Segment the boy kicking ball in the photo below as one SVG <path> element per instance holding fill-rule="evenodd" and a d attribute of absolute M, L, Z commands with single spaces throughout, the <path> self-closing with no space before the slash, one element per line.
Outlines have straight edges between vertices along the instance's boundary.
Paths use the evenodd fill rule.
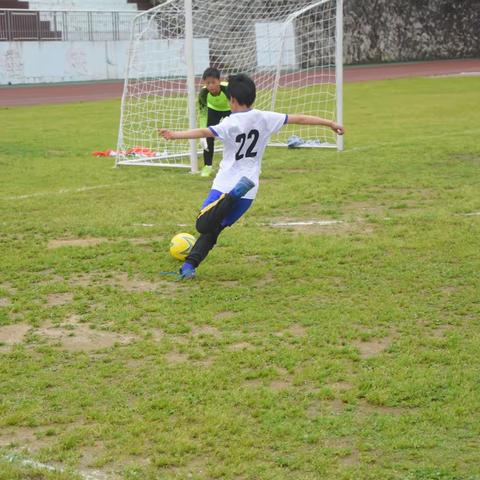
<path fill-rule="evenodd" d="M 218 137 L 223 143 L 223 157 L 211 189 L 202 206 L 196 221 L 196 227 L 200 235 L 179 271 L 181 279 L 192 279 L 195 275 L 196 269 L 216 243 L 219 235 L 223 229 L 234 224 L 251 206 L 258 190 L 262 158 L 271 135 L 277 132 L 286 124 L 322 125 L 330 127 L 336 134 L 343 135 L 344 131 L 343 126 L 331 121 L 315 116 L 297 114 L 290 115 L 252 109 L 256 96 L 256 86 L 252 79 L 244 74 L 229 76 L 227 91 L 232 114 L 220 124 L 208 127 L 175 132 L 167 129 L 159 129 L 160 133 L 166 140 L 208 138 Z"/>

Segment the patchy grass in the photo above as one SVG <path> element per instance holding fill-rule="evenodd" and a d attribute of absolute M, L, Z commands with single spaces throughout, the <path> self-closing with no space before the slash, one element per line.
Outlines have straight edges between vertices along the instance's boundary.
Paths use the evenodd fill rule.
<path fill-rule="evenodd" d="M 480 394 L 478 353 L 480 349 L 480 216 L 466 214 L 480 211 L 479 178 L 480 82 L 478 78 L 418 79 L 346 84 L 346 152 L 268 150 L 264 160 L 264 181 L 255 205 L 235 227 L 224 232 L 193 283 L 178 283 L 158 273 L 179 267 L 168 255 L 169 239 L 181 229 L 193 232 L 194 216 L 209 187 L 210 181 L 178 171 L 142 168 L 112 168 L 112 160 L 91 158 L 90 151 L 115 146 L 119 102 L 110 102 L 1 109 L 0 189 L 0 479 L 76 479 L 74 472 L 100 471 L 110 479 L 263 479 L 288 480 L 348 479 L 471 480 L 480 478 Z M 273 228 L 266 224 L 279 221 L 340 220 L 339 224 Z M 5 458 L 18 451 L 25 457 L 66 470 L 50 471 Z"/>

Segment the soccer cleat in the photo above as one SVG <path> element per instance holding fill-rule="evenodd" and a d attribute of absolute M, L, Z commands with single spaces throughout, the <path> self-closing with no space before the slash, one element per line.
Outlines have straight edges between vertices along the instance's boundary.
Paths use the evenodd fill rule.
<path fill-rule="evenodd" d="M 203 177 L 208 177 L 211 175 L 212 171 L 212 166 L 210 165 L 205 165 L 202 169 L 200 173 L 200 176 Z"/>
<path fill-rule="evenodd" d="M 195 276 L 195 272 L 196 274 L 195 268 L 190 264 L 186 262 L 182 265 L 182 266 L 179 271 L 179 275 L 181 280 L 193 279 Z"/>
<path fill-rule="evenodd" d="M 252 189 L 255 185 L 251 180 L 246 177 L 242 177 L 235 186 L 229 193 L 234 197 L 238 199 L 242 198 L 248 191 Z"/>

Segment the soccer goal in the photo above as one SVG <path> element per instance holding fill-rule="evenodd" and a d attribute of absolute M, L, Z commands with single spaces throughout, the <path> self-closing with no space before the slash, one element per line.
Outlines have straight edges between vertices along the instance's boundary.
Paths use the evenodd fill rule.
<path fill-rule="evenodd" d="M 194 128 L 197 124 L 197 99 L 203 71 L 210 66 L 218 68 L 224 79 L 235 73 L 247 73 L 256 81 L 257 97 L 255 108 L 293 114 L 298 113 L 313 114 L 342 123 L 342 94 L 343 72 L 342 56 L 343 18 L 343 0 L 238 0 L 168 0 L 160 5 L 136 16 L 133 22 L 122 102 L 116 165 L 145 165 L 189 168 L 193 173 L 198 171 L 197 157 L 201 150 L 200 144 L 195 140 L 168 142 L 158 135 L 157 130 L 162 127 L 176 130 Z M 270 140 L 272 146 L 286 146 L 292 143 L 299 147 L 311 148 L 322 147 L 343 149 L 342 136 L 336 136 L 329 128 L 313 126 L 288 125 Z"/>

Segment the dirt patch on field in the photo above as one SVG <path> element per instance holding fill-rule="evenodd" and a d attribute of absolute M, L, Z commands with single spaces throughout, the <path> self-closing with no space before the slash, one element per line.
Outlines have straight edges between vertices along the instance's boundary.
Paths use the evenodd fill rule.
<path fill-rule="evenodd" d="M 0 352 L 4 352 L 9 351 L 10 347 L 15 344 L 22 343 L 25 336 L 32 327 L 28 324 L 21 323 L 21 324 L 8 325 L 0 327 Z"/>
<path fill-rule="evenodd" d="M 11 305 L 11 300 L 9 298 L 5 297 L 0 297 L 0 307 L 6 307 Z"/>
<path fill-rule="evenodd" d="M 435 189 L 427 188 L 406 188 L 394 187 L 394 188 L 386 186 L 384 190 L 391 194 L 392 198 L 404 200 L 423 200 L 436 198 L 438 194 Z"/>
<path fill-rule="evenodd" d="M 117 285 L 124 289 L 128 291 L 142 291 L 140 292 L 149 291 L 155 291 L 159 288 L 158 284 L 149 281 L 143 280 L 133 277 L 129 277 L 128 274 L 122 274 L 115 277 L 115 281 Z"/>
<path fill-rule="evenodd" d="M 431 331 L 431 335 L 435 338 L 444 338 L 446 334 L 452 331 L 454 327 L 452 326 L 454 325 L 447 324 L 445 325 L 440 325 L 435 328 Z"/>
<path fill-rule="evenodd" d="M 381 353 L 391 345 L 394 339 L 393 335 L 391 335 L 380 339 L 376 338 L 366 341 L 357 341 L 353 342 L 353 346 L 359 350 L 360 356 L 362 359 L 366 359 L 371 358 Z"/>
<path fill-rule="evenodd" d="M 94 275 L 90 274 L 80 274 L 73 276 L 68 280 L 69 284 L 82 287 L 87 287 L 91 285 L 91 284 L 95 282 L 95 278 Z"/>
<path fill-rule="evenodd" d="M 355 467 L 359 465 L 360 461 L 360 455 L 358 450 L 352 443 L 351 438 L 347 437 L 345 438 L 329 438 L 327 444 L 328 448 L 333 449 L 337 458 L 339 465 L 343 467 Z"/>
<path fill-rule="evenodd" d="M 215 359 L 212 355 L 212 357 L 205 356 L 199 359 L 195 359 L 195 364 L 201 366 L 202 368 L 207 367 L 209 367 L 213 365 L 215 361 Z"/>
<path fill-rule="evenodd" d="M 79 466 L 83 473 L 92 473 L 92 478 L 96 478 L 93 473 L 92 468 L 94 468 L 97 461 L 99 457 L 103 455 L 105 451 L 105 447 L 103 443 L 104 442 L 96 441 L 94 445 L 90 446 L 83 446 L 79 448 L 81 455 L 79 459 Z"/>
<path fill-rule="evenodd" d="M 87 273 L 83 273 L 71 277 L 68 281 L 70 285 L 83 287 L 108 285 L 113 287 L 118 288 L 131 292 L 151 292 L 166 291 L 170 294 L 175 292 L 179 286 L 178 283 L 165 280 L 160 278 L 155 281 L 151 281 L 140 278 L 136 276 L 130 276 L 126 273 L 122 273 L 109 277 L 102 276 L 101 274 Z"/>
<path fill-rule="evenodd" d="M 263 287 L 273 282 L 274 280 L 274 276 L 272 272 L 267 272 L 264 277 L 256 281 L 254 285 L 256 287 Z"/>
<path fill-rule="evenodd" d="M 180 286 L 179 282 L 175 282 L 161 279 L 157 279 L 156 281 L 151 281 L 139 278 L 135 276 L 130 276 L 126 273 L 121 273 L 109 278 L 99 280 L 99 284 L 107 285 L 125 290 L 129 292 L 157 292 L 161 291 L 170 294 L 175 293 Z"/>
<path fill-rule="evenodd" d="M 63 238 L 50 240 L 47 245 L 47 249 L 55 249 L 63 247 L 87 247 L 96 246 L 106 242 L 112 243 L 125 241 L 137 246 L 148 246 L 155 242 L 165 242 L 165 237 L 155 237 L 123 238 L 119 238 L 109 239 L 105 237 L 83 237 L 81 238 Z"/>
<path fill-rule="evenodd" d="M 169 468 L 169 471 L 171 471 L 175 478 L 182 479 L 197 479 L 201 478 L 210 479 L 214 477 L 207 475 L 208 466 L 210 462 L 210 457 L 206 456 L 193 458 L 189 460 L 186 460 L 186 464 L 184 466 L 174 467 Z M 236 475 L 235 478 L 237 480 L 245 480 L 246 477 Z"/>
<path fill-rule="evenodd" d="M 277 378 L 270 381 L 267 385 L 265 382 L 265 386 L 269 389 L 273 391 L 282 391 L 291 388 L 292 386 L 291 376 L 289 374 L 287 370 L 280 369 L 278 372 L 282 374 L 282 378 Z M 244 384 L 249 387 L 255 388 L 259 388 L 263 386 L 265 381 L 259 378 L 253 379 L 248 379 L 244 381 Z"/>
<path fill-rule="evenodd" d="M 359 401 L 357 408 L 359 413 L 366 415 L 374 414 L 393 415 L 397 416 L 405 413 L 409 410 L 406 408 L 389 406 L 379 405 L 375 405 L 363 399 L 364 400 Z"/>
<path fill-rule="evenodd" d="M 202 326 L 194 326 L 191 331 L 192 335 L 196 336 L 207 335 L 213 336 L 217 338 L 221 336 L 221 332 L 216 328 L 212 326 L 208 325 L 204 325 Z"/>
<path fill-rule="evenodd" d="M 180 352 L 174 351 L 170 351 L 172 352 L 166 353 L 164 357 L 167 362 L 171 364 L 185 363 L 188 359 L 188 355 Z"/>
<path fill-rule="evenodd" d="M 56 283 L 58 284 L 62 284 L 65 282 L 65 278 L 63 276 L 56 274 L 54 270 L 52 269 L 46 269 L 39 272 L 42 277 L 42 279 L 38 281 L 37 282 L 38 285 L 51 285 Z"/>
<path fill-rule="evenodd" d="M 277 379 L 273 381 L 269 384 L 269 388 L 274 391 L 281 391 L 289 388 L 292 386 L 291 382 L 287 379 Z"/>
<path fill-rule="evenodd" d="M 84 237 L 82 238 L 66 238 L 50 240 L 47 245 L 47 249 L 54 249 L 64 247 L 86 247 L 95 246 L 105 242 L 109 242 L 109 239 L 102 237 Z"/>
<path fill-rule="evenodd" d="M 340 399 L 336 398 L 331 400 L 313 400 L 306 409 L 305 413 L 307 417 L 311 419 L 315 419 L 322 416 L 331 415 L 338 415 L 342 414 L 345 410 L 345 403 Z"/>
<path fill-rule="evenodd" d="M 451 158 L 462 162 L 473 163 L 480 163 L 480 155 L 473 153 L 456 153 L 452 155 L 451 154 Z"/>
<path fill-rule="evenodd" d="M 306 409 L 305 411 L 306 417 L 312 420 L 313 420 L 317 418 L 322 415 L 323 411 L 322 404 L 322 402 L 318 400 L 313 400 Z"/>
<path fill-rule="evenodd" d="M 239 281 L 235 280 L 226 280 L 218 282 L 224 287 L 227 288 L 234 288 L 238 286 L 239 286 Z"/>
<path fill-rule="evenodd" d="M 261 379 L 256 378 L 254 379 L 248 379 L 244 381 L 244 384 L 249 387 L 256 388 L 262 387 L 263 383 Z"/>
<path fill-rule="evenodd" d="M 35 333 L 44 338 L 55 343 L 63 349 L 74 352 L 79 351 L 89 351 L 109 348 L 117 344 L 127 344 L 136 338 L 132 335 L 128 335 L 107 331 L 91 329 L 89 325 L 80 323 L 78 317 L 74 316 L 69 317 L 61 326 L 56 326 L 48 324 L 35 330 Z"/>
<path fill-rule="evenodd" d="M 72 302 L 73 300 L 73 295 L 74 294 L 66 292 L 68 293 L 56 293 L 47 295 L 46 300 L 47 305 L 50 306 L 55 306 L 68 304 Z"/>
<path fill-rule="evenodd" d="M 165 337 L 165 333 L 162 329 L 158 328 L 154 328 L 156 329 L 153 329 L 149 332 L 154 340 L 158 342 L 159 341 L 160 341 Z"/>
<path fill-rule="evenodd" d="M 239 343 L 234 343 L 229 345 L 227 348 L 231 351 L 239 351 L 253 348 L 253 347 L 250 343 L 246 342 L 237 342 Z"/>
<path fill-rule="evenodd" d="M 436 194 L 433 190 L 425 189 L 414 190 L 408 189 L 394 189 L 385 187 L 385 194 L 389 195 L 389 198 L 383 198 L 377 201 L 373 200 L 353 202 L 343 205 L 341 209 L 345 216 L 354 219 L 361 219 L 367 217 L 376 217 L 385 218 L 394 210 L 396 216 L 402 215 L 402 211 L 406 214 L 422 210 Z"/>
<path fill-rule="evenodd" d="M 347 204 L 342 207 L 342 211 L 347 215 L 352 217 L 379 216 L 384 217 L 386 214 L 386 206 L 376 202 L 372 201 L 358 201 Z"/>
<path fill-rule="evenodd" d="M 0 447 L 16 446 L 22 448 L 27 447 L 29 450 L 36 451 L 48 445 L 49 443 L 48 439 L 49 437 L 45 435 L 45 429 L 24 427 L 16 427 L 3 429 L 0 435 Z"/>
<path fill-rule="evenodd" d="M 306 336 L 307 330 L 306 332 L 306 328 L 299 324 L 292 324 L 292 325 L 285 329 L 275 333 L 274 335 L 280 337 L 302 337 Z"/>
<path fill-rule="evenodd" d="M 336 398 L 328 402 L 328 407 L 331 413 L 335 414 L 339 414 L 343 413 L 345 409 L 345 405 L 343 401 L 339 399 Z"/>
<path fill-rule="evenodd" d="M 360 463 L 360 458 L 358 450 L 352 450 L 350 454 L 347 455 L 340 458 L 339 461 L 340 464 L 347 467 L 351 467 L 358 466 Z"/>
<path fill-rule="evenodd" d="M 348 438 L 338 438 L 333 440 L 329 439 L 328 446 L 336 450 L 339 464 L 344 467 L 357 467 L 360 463 L 360 454 L 357 448 L 353 447 L 351 440 Z"/>
<path fill-rule="evenodd" d="M 0 284 L 0 291 L 4 291 L 11 295 L 15 295 L 17 292 L 17 288 L 13 287 L 9 282 L 5 282 L 5 283 Z"/>
<path fill-rule="evenodd" d="M 163 237 L 140 237 L 138 238 L 130 238 L 124 239 L 127 241 L 133 244 L 133 245 L 146 246 L 150 246 L 152 243 L 159 242 L 165 243 L 167 238 Z"/>
<path fill-rule="evenodd" d="M 220 320 L 231 318 L 235 315 L 235 313 L 230 311 L 221 311 L 216 314 L 214 318 Z"/>
<path fill-rule="evenodd" d="M 346 381 L 339 381 L 329 384 L 330 387 L 336 391 L 340 392 L 344 392 L 351 389 L 352 388 L 352 384 Z"/>
<path fill-rule="evenodd" d="M 457 286 L 445 286 L 440 289 L 440 290 L 442 294 L 446 296 L 450 296 L 459 292 L 461 287 Z"/>

